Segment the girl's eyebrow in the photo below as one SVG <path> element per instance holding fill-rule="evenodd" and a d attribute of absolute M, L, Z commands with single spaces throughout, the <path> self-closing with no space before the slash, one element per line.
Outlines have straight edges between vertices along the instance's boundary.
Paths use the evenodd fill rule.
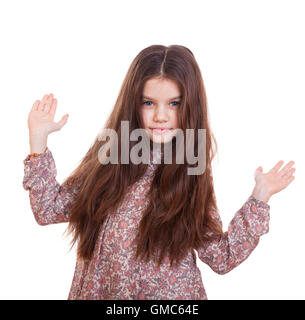
<path fill-rule="evenodd" d="M 178 99 L 182 98 L 182 95 L 168 99 L 171 100 Z M 142 98 L 154 100 L 155 99 L 147 96 L 142 96 Z"/>

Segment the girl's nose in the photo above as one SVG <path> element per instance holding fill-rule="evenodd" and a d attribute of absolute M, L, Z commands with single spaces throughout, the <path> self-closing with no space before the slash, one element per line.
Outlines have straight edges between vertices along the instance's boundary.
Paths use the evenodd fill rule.
<path fill-rule="evenodd" d="M 168 121 L 168 116 L 167 112 L 166 107 L 162 106 L 158 106 L 155 111 L 154 117 L 154 121 Z"/>

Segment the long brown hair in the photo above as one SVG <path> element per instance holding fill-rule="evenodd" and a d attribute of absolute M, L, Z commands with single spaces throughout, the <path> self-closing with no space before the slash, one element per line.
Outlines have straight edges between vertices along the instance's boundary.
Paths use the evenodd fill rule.
<path fill-rule="evenodd" d="M 187 175 L 187 164 L 159 164 L 155 171 L 148 195 L 149 199 L 149 204 L 143 213 L 135 240 L 137 244 L 135 258 L 146 258 L 147 262 L 154 254 L 155 250 L 159 249 L 158 267 L 167 254 L 172 265 L 179 264 L 181 260 L 190 250 L 199 248 L 210 238 L 204 230 L 209 229 L 216 235 L 223 234 L 222 227 L 211 215 L 211 210 L 217 210 L 216 199 L 214 194 L 213 181 L 211 170 L 211 162 L 216 153 L 217 145 L 209 126 L 206 94 L 200 70 L 193 54 L 188 48 L 180 45 L 165 46 L 161 45 L 152 45 L 142 50 L 131 63 L 121 87 L 113 109 L 104 128 L 114 129 L 118 136 L 118 151 L 120 160 L 121 144 L 121 121 L 129 121 L 129 131 L 144 127 L 139 112 L 144 84 L 148 79 L 159 77 L 174 80 L 181 90 L 182 98 L 178 116 L 179 126 L 185 134 L 186 128 L 195 129 L 195 150 L 197 129 L 206 129 L 206 169 L 202 175 Z M 67 189 L 79 184 L 79 192 L 71 210 L 69 224 L 67 230 L 69 234 L 73 233 L 72 246 L 79 240 L 77 252 L 78 257 L 86 260 L 91 259 L 100 229 L 108 216 L 117 209 L 124 198 L 128 187 L 135 183 L 145 172 L 148 164 L 118 163 L 102 164 L 98 159 L 98 152 L 105 141 L 101 141 L 98 135 L 79 165 L 64 182 Z M 137 143 L 130 140 L 130 149 Z"/>

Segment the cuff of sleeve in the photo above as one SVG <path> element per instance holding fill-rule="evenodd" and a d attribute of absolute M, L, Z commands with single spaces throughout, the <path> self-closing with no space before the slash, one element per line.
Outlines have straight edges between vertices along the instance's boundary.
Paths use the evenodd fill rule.
<path fill-rule="evenodd" d="M 244 205 L 244 215 L 248 224 L 251 233 L 256 236 L 260 236 L 268 232 L 269 231 L 270 213 L 270 205 L 263 201 L 255 198 L 255 197 L 251 195 L 248 199 Z"/>
<path fill-rule="evenodd" d="M 55 177 L 57 173 L 54 160 L 51 151 L 46 147 L 45 153 L 37 157 L 32 158 L 32 159 L 27 156 L 23 161 L 24 165 L 24 171 L 23 186 L 25 190 L 28 190 L 34 186 L 38 181 L 37 187 L 44 181 L 49 181 L 50 177 Z"/>
<path fill-rule="evenodd" d="M 270 209 L 270 205 L 267 203 L 254 197 L 252 194 L 248 199 L 249 202 L 250 200 L 250 203 L 260 210 Z M 255 212 L 255 208 L 253 206 L 252 210 Z"/>
<path fill-rule="evenodd" d="M 35 166 L 35 164 L 41 163 L 41 161 L 46 160 L 46 158 L 50 157 L 51 153 L 51 152 L 47 146 L 46 147 L 45 152 L 41 155 L 34 157 L 30 158 L 28 155 L 23 161 L 25 165 L 27 164 Z"/>

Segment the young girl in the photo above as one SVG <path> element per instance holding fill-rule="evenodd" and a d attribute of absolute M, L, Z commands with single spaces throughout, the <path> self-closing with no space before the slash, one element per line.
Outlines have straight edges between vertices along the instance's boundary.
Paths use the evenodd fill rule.
<path fill-rule="evenodd" d="M 113 129 L 118 134 L 118 159 L 122 153 L 121 137 L 123 139 L 121 121 L 128 121 L 130 132 L 140 127 L 146 131 L 150 142 L 149 163 L 101 163 L 98 156 L 99 150 L 107 142 L 97 137 L 77 168 L 60 186 L 56 179 L 56 165 L 51 151 L 47 146 L 47 135 L 60 129 L 67 123 L 68 113 L 58 122 L 54 122 L 57 102 L 52 93 L 34 103 L 28 118 L 31 152 L 24 161 L 24 189 L 29 190 L 30 204 L 37 223 L 41 225 L 68 222 L 67 232 L 73 234 L 72 246 L 78 241 L 76 267 L 68 299 L 207 299 L 200 272 L 196 264 L 195 249 L 200 259 L 219 274 L 226 274 L 247 258 L 257 245 L 261 236 L 269 231 L 270 207 L 267 203 L 272 195 L 284 189 L 293 181 L 293 160 L 280 169 L 284 161 L 280 161 L 268 172 L 264 174 L 260 166 L 255 172 L 255 186 L 251 195 L 236 213 L 229 225 L 227 232 L 223 232 L 214 194 L 211 162 L 215 154 L 212 144 L 212 134 L 209 126 L 206 94 L 199 67 L 192 52 L 184 46 L 174 45 L 169 46 L 153 45 L 142 50 L 134 59 L 124 80 L 113 110 L 104 128 Z M 206 169 L 200 176 L 187 174 L 188 163 L 175 164 L 175 153 L 171 164 L 164 163 L 164 153 L 162 149 L 152 148 L 152 143 L 163 147 L 171 141 L 175 151 L 176 130 L 181 129 L 185 133 L 187 128 L 194 129 L 196 142 L 198 129 L 206 129 L 205 153 Z M 130 139 L 128 151 L 138 142 Z M 199 150 L 195 142 L 194 154 Z"/>

